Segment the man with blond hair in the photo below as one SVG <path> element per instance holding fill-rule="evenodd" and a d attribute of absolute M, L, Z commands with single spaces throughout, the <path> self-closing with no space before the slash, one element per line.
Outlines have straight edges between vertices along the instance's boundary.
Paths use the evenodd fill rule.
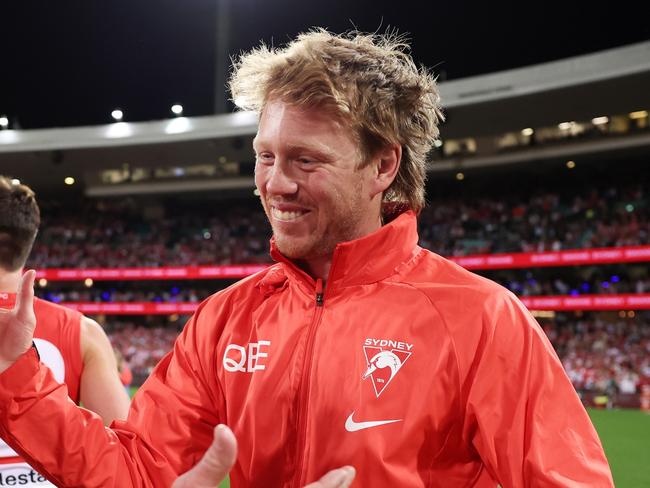
<path fill-rule="evenodd" d="M 426 70 L 417 68 L 399 38 L 356 34 L 338 36 L 319 29 L 300 36 L 283 49 L 259 48 L 239 58 L 231 79 L 232 96 L 238 107 L 257 111 L 261 117 L 254 145 L 256 156 L 255 182 L 272 229 L 271 253 L 277 264 L 206 299 L 189 321 L 171 353 L 158 366 L 135 399 L 127 421 L 115 423 L 111 431 L 67 401 L 30 350 L 33 321 L 29 318 L 32 275 L 26 274 L 18 307 L 0 326 L 9 340 L 0 350 L 0 433 L 34 459 L 62 486 L 169 486 L 180 472 L 189 470 L 174 486 L 213 486 L 232 464 L 232 486 L 299 487 L 333 469 L 317 486 L 348 486 L 356 468 L 355 486 L 443 487 L 613 486 L 608 464 L 595 431 L 547 339 L 530 314 L 509 291 L 417 246 L 416 216 L 424 205 L 425 160 L 442 118 L 435 80 Z M 46 444 L 29 442 L 37 425 Z"/>

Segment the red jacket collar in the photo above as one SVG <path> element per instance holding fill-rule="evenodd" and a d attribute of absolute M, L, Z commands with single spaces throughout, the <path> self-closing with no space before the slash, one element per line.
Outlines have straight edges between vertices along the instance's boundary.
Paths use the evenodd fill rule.
<path fill-rule="evenodd" d="M 399 266 L 410 259 L 417 251 L 417 221 L 414 212 L 408 211 L 399 216 L 373 233 L 355 240 L 339 243 L 335 248 L 327 284 L 329 290 L 335 287 L 348 286 L 372 283 L 380 281 L 394 274 Z M 294 263 L 280 253 L 273 238 L 271 241 L 271 257 L 282 264 L 286 274 L 292 278 L 314 282 L 311 278 Z"/>

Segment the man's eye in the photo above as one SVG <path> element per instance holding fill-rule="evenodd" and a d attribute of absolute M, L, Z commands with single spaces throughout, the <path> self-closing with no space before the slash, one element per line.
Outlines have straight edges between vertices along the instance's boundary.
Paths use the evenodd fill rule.
<path fill-rule="evenodd" d="M 257 155 L 257 160 L 263 163 L 266 163 L 273 162 L 273 156 L 269 153 L 262 153 Z"/>
<path fill-rule="evenodd" d="M 308 158 L 298 158 L 297 161 L 303 164 L 307 164 L 314 163 L 315 161 L 315 160 Z"/>

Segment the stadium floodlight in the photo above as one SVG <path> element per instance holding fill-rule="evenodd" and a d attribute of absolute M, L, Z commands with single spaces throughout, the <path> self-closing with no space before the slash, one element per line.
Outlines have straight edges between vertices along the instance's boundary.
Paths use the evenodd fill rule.
<path fill-rule="evenodd" d="M 20 185 L 20 180 L 15 178 L 11 180 L 11 184 L 14 186 Z"/>
<path fill-rule="evenodd" d="M 133 133 L 133 128 L 131 124 L 124 122 L 120 122 L 116 121 L 116 122 L 108 125 L 105 133 L 105 137 L 110 138 L 121 138 L 130 137 Z"/>
<path fill-rule="evenodd" d="M 5 129 L 7 129 L 9 125 L 9 120 L 7 116 L 6 115 L 2 115 L 1 117 L 0 115 L 0 128 Z"/>
<path fill-rule="evenodd" d="M 592 119 L 592 124 L 597 125 L 601 125 L 606 124 L 609 122 L 609 118 L 606 116 L 600 116 L 602 117 L 597 117 Z"/>
<path fill-rule="evenodd" d="M 465 176 L 464 173 L 460 172 L 459 171 L 456 175 L 456 179 L 459 181 L 460 181 L 464 180 Z"/>
<path fill-rule="evenodd" d="M 114 109 L 111 113 L 112 118 L 116 121 L 120 121 L 122 120 L 124 115 L 122 110 L 118 108 L 116 109 Z"/>
<path fill-rule="evenodd" d="M 573 123 L 574 122 L 563 122 L 557 125 L 560 130 L 568 130 L 572 127 Z"/>
<path fill-rule="evenodd" d="M 576 164 L 573 160 L 568 160 L 566 164 L 567 168 L 571 169 L 575 168 Z"/>
<path fill-rule="evenodd" d="M 69 176 L 64 179 L 64 183 L 67 185 L 72 185 L 76 182 L 75 181 L 74 177 L 71 177 Z"/>
<path fill-rule="evenodd" d="M 192 123 L 191 119 L 184 117 L 179 115 L 172 119 L 168 121 L 166 126 L 164 130 L 166 134 L 177 134 L 187 132 L 192 129 Z"/>
<path fill-rule="evenodd" d="M 648 116 L 648 111 L 644 110 L 640 110 L 640 111 L 631 112 L 628 116 L 632 119 L 638 119 L 647 118 Z"/>
<path fill-rule="evenodd" d="M 89 288 L 93 286 L 94 282 L 93 279 L 89 278 L 86 278 L 84 281 L 84 285 Z"/>
<path fill-rule="evenodd" d="M 48 282 L 47 283 L 47 279 L 43 278 L 40 278 L 38 282 L 39 286 L 42 288 L 46 287 Z"/>
<path fill-rule="evenodd" d="M 173 106 L 172 104 L 171 110 L 174 115 L 179 116 L 183 114 L 183 106 L 179 104 L 174 104 Z"/>
<path fill-rule="evenodd" d="M 526 128 L 522 130 L 521 133 L 524 136 L 532 136 L 534 132 L 535 131 L 531 128 Z"/>
<path fill-rule="evenodd" d="M 534 317 L 545 318 L 553 318 L 555 317 L 555 313 L 554 311 L 544 310 L 531 310 L 530 312 Z"/>
<path fill-rule="evenodd" d="M 440 148 L 443 144 L 443 143 L 440 139 L 436 139 L 435 141 L 434 139 L 434 145 L 436 148 Z"/>

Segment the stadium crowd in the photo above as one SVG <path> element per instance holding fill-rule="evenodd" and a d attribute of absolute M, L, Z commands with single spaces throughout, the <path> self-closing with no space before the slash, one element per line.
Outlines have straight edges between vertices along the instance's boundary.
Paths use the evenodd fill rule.
<path fill-rule="evenodd" d="M 148 267 L 267 262 L 270 229 L 257 201 L 244 201 L 215 204 L 161 204 L 148 213 L 139 210 L 134 200 L 86 200 L 72 212 L 63 202 L 46 202 L 42 204 L 43 228 L 37 240 L 28 266 L 38 268 Z M 504 193 L 504 196 L 475 196 L 460 194 L 432 198 L 420 217 L 420 244 L 444 256 L 457 256 L 486 253 L 554 251 L 565 249 L 643 245 L 650 244 L 650 196 L 644 183 L 630 183 L 623 186 L 592 187 L 577 193 L 568 190 Z"/>
<path fill-rule="evenodd" d="M 518 296 L 565 295 L 606 294 L 633 294 L 650 293 L 650 277 L 631 278 L 624 275 L 614 275 L 607 277 L 593 277 L 585 279 L 578 276 L 538 276 L 532 271 L 517 273 L 500 273 L 495 276 L 491 276 L 492 273 L 485 273 L 492 279 L 503 285 Z M 505 277 L 506 274 L 511 276 Z"/>
<path fill-rule="evenodd" d="M 113 346 L 121 355 L 129 366 L 133 375 L 133 384 L 140 385 L 145 380 L 159 361 L 171 350 L 180 330 L 189 317 L 185 316 L 154 316 L 146 317 L 138 316 L 130 320 L 123 318 L 110 317 L 106 318 L 102 317 L 100 321 L 105 328 Z"/>
<path fill-rule="evenodd" d="M 618 396 L 638 394 L 643 384 L 650 384 L 650 312 L 634 312 L 634 320 L 622 318 L 613 318 L 613 314 L 597 313 L 583 314 L 557 314 L 554 321 L 542 321 L 543 328 L 559 355 L 566 371 L 577 391 L 581 393 L 593 393 L 601 395 L 607 395 L 615 405 Z"/>
<path fill-rule="evenodd" d="M 127 282 L 108 285 L 96 285 L 91 288 L 82 286 L 53 289 L 36 288 L 35 292 L 40 298 L 57 303 L 66 302 L 102 302 L 106 303 L 117 302 L 162 302 L 166 303 L 199 302 L 224 286 L 214 286 L 210 287 L 182 284 L 184 285 L 175 285 L 152 287 L 148 284 Z"/>
<path fill-rule="evenodd" d="M 68 207 L 60 202 L 46 202 L 42 204 L 43 229 L 34 246 L 28 266 L 38 268 L 53 268 L 62 267 L 85 268 L 149 267 L 241 263 L 268 261 L 269 226 L 258 204 L 221 207 L 184 207 L 182 211 L 174 211 L 171 205 L 161 214 L 146 216 L 135 208 L 136 202 L 128 200 L 86 200 L 77 211 L 71 212 Z"/>
<path fill-rule="evenodd" d="M 500 198 L 469 198 L 465 195 L 432 201 L 424 211 L 420 220 L 420 235 L 421 245 L 445 256 L 514 252 L 536 252 L 569 249 L 644 245 L 650 243 L 650 196 L 646 187 L 638 184 L 620 188 L 611 186 L 600 190 L 588 189 L 580 193 L 542 192 L 525 197 L 516 193 Z"/>

